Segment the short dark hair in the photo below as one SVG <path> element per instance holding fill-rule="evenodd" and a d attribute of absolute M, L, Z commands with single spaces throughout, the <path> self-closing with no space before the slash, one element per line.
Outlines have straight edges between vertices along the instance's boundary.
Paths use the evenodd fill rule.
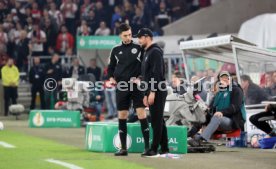
<path fill-rule="evenodd" d="M 247 81 L 249 82 L 249 84 L 253 83 L 250 77 L 251 76 L 246 75 L 242 75 L 240 78 L 242 79 L 240 80 Z"/>
<path fill-rule="evenodd" d="M 182 76 L 180 72 L 179 71 L 175 71 L 173 74 L 174 76 L 178 78 L 182 78 Z"/>
<path fill-rule="evenodd" d="M 131 28 L 128 24 L 124 23 L 122 23 L 121 25 L 120 23 L 119 30 L 119 34 L 123 33 L 122 32 L 130 30 Z"/>

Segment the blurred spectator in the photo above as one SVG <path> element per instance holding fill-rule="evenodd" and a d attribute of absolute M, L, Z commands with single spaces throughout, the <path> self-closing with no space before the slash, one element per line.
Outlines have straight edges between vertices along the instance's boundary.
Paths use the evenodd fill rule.
<path fill-rule="evenodd" d="M 41 30 L 39 25 L 35 24 L 34 26 L 33 24 L 33 29 L 30 33 L 29 32 L 27 36 L 30 40 L 31 46 L 32 56 L 42 56 L 44 51 L 44 46 L 47 40 L 46 39 L 46 35 L 44 31 L 42 30 Z"/>
<path fill-rule="evenodd" d="M 54 2 L 50 4 L 50 7 L 49 14 L 56 19 L 56 22 L 59 27 L 63 24 L 64 20 L 63 22 L 63 16 L 60 11 L 56 9 L 56 5 Z"/>
<path fill-rule="evenodd" d="M 20 32 L 19 41 L 16 45 L 15 50 L 15 58 L 17 65 L 18 69 L 21 71 L 25 71 L 27 70 L 25 66 L 28 62 L 27 60 L 30 53 L 29 46 L 29 39 L 27 37 L 27 32 L 25 30 L 21 30 Z"/>
<path fill-rule="evenodd" d="M 44 9 L 43 11 L 43 15 L 41 19 L 40 20 L 40 26 L 41 28 L 45 28 L 46 21 L 49 20 L 50 20 L 51 25 L 54 30 L 52 30 L 57 32 L 59 29 L 59 27 L 58 26 L 55 18 L 49 14 L 47 9 Z"/>
<path fill-rule="evenodd" d="M 12 35 L 9 35 L 11 40 L 16 44 L 19 42 L 20 38 L 20 33 L 23 29 L 23 28 L 20 22 L 17 22 L 16 25 L 16 27 Z"/>
<path fill-rule="evenodd" d="M 159 30 L 160 28 L 160 31 L 162 27 L 170 23 L 171 21 L 171 16 L 169 14 L 169 9 L 167 7 L 165 2 L 163 1 L 160 2 L 159 10 L 155 18 L 155 22 L 158 27 Z"/>
<path fill-rule="evenodd" d="M 207 71 L 207 75 L 205 81 L 211 81 L 213 77 L 214 79 L 216 77 L 215 72 L 215 70 L 211 68 L 210 67 Z"/>
<path fill-rule="evenodd" d="M 61 26 L 61 30 L 57 38 L 56 46 L 56 50 L 62 55 L 65 54 L 66 50 L 69 48 L 73 48 L 74 46 L 74 39 L 72 35 L 68 31 L 67 33 L 67 29 L 65 25 Z"/>
<path fill-rule="evenodd" d="M 3 21 L 6 16 L 9 12 L 9 10 L 4 2 L 0 1 L 0 20 Z"/>
<path fill-rule="evenodd" d="M 7 51 L 8 37 L 7 33 L 4 32 L 3 26 L 4 25 L 0 24 L 0 53 L 6 53 Z"/>
<path fill-rule="evenodd" d="M 276 96 L 276 71 L 274 71 L 274 73 L 272 75 L 272 81 L 273 83 L 271 87 L 271 94 L 272 96 Z M 274 100 L 275 100 L 275 99 L 274 98 Z"/>
<path fill-rule="evenodd" d="M 133 33 L 135 33 L 135 34 L 139 32 L 137 31 L 144 27 L 145 23 L 144 17 L 143 16 L 143 12 L 140 7 L 136 7 L 135 10 L 135 15 L 132 20 L 131 23 Z"/>
<path fill-rule="evenodd" d="M 26 31 L 27 29 L 27 33 L 31 32 L 33 29 L 33 21 L 31 17 L 28 17 L 26 20 L 27 24 L 25 26 Z"/>
<path fill-rule="evenodd" d="M 268 96 L 272 96 L 272 90 L 271 90 L 273 85 L 272 74 L 273 73 L 265 73 L 264 78 L 264 82 L 263 86 L 260 87 L 263 87 L 265 92 Z"/>
<path fill-rule="evenodd" d="M 91 73 L 92 74 L 95 76 L 96 81 L 100 81 L 101 77 L 101 67 L 100 69 L 97 65 L 96 59 L 91 59 L 90 61 L 90 65 L 87 69 L 87 74 Z"/>
<path fill-rule="evenodd" d="M 19 73 L 18 69 L 14 64 L 14 62 L 12 58 L 9 58 L 6 65 L 1 69 L 1 72 L 2 82 L 4 90 L 4 103 L 5 101 L 4 110 L 5 116 L 8 116 L 8 109 L 10 105 L 10 99 L 12 104 L 17 104 L 17 102 L 16 100 L 18 96 L 17 92 L 17 88 L 19 83 Z"/>
<path fill-rule="evenodd" d="M 77 29 L 77 35 L 80 36 L 89 36 L 91 32 L 91 30 L 88 26 L 86 21 L 84 20 L 81 21 L 81 27 L 80 25 Z"/>
<path fill-rule="evenodd" d="M 120 19 L 119 21 L 118 19 L 116 22 L 115 20 L 115 25 L 113 29 L 112 30 L 112 35 L 119 35 L 119 27 L 121 23 Z"/>
<path fill-rule="evenodd" d="M 91 34 L 95 34 L 96 28 L 97 30 L 98 24 L 99 24 L 97 19 L 95 15 L 95 12 L 93 11 L 89 11 L 88 15 L 87 17 L 83 17 L 83 19 L 85 19 L 87 23 L 87 24 L 89 27 L 91 31 Z"/>
<path fill-rule="evenodd" d="M 246 105 L 257 104 L 261 103 L 262 101 L 266 101 L 268 98 L 265 92 L 257 85 L 252 82 L 251 78 L 247 75 L 242 75 L 241 78 L 241 86 L 244 92 L 245 96 L 245 103 Z"/>
<path fill-rule="evenodd" d="M 149 3 L 149 1 L 138 0 L 137 6 L 141 8 L 143 12 L 143 16 L 145 21 L 145 27 L 151 27 L 153 23 L 153 18 L 151 10 Z"/>
<path fill-rule="evenodd" d="M 46 19 L 45 20 L 44 25 L 44 29 L 46 34 L 46 38 L 47 40 L 45 44 L 45 53 L 49 55 L 50 54 L 49 52 L 49 48 L 55 48 L 56 44 L 56 40 L 58 33 L 57 27 L 56 26 L 52 24 L 51 20 L 48 18 Z"/>
<path fill-rule="evenodd" d="M 90 11 L 93 11 L 95 7 L 94 8 L 94 3 L 91 3 L 90 0 L 84 0 L 82 5 L 81 6 L 80 10 L 81 14 L 81 17 L 87 17 Z"/>
<path fill-rule="evenodd" d="M 187 2 L 184 0 L 167 0 L 168 4 L 170 5 L 171 11 L 172 20 L 174 21 L 179 19 L 184 16 L 188 14 L 188 9 Z"/>
<path fill-rule="evenodd" d="M 134 14 L 134 10 L 132 4 L 127 0 L 125 0 L 123 5 L 124 7 L 124 16 L 123 20 L 127 21 L 126 22 L 126 23 L 131 21 L 134 16 L 135 12 Z"/>
<path fill-rule="evenodd" d="M 114 8 L 114 12 L 112 16 L 111 23 L 111 28 L 112 30 L 115 26 L 115 22 L 119 20 L 122 20 L 122 8 L 121 10 L 120 6 L 115 6 Z"/>
<path fill-rule="evenodd" d="M 96 121 L 100 121 L 100 117 L 102 110 L 103 102 L 105 98 L 104 97 L 104 92 L 100 89 L 103 87 L 99 86 L 94 87 L 89 93 L 90 97 L 89 109 L 90 108 L 91 108 L 95 109 L 96 113 Z"/>
<path fill-rule="evenodd" d="M 68 29 L 69 32 L 73 35 L 75 35 L 75 21 L 76 13 L 78 9 L 77 5 L 72 1 L 74 0 L 64 0 L 61 6 L 60 7 L 61 13 L 62 11 L 63 16 L 65 19 L 65 24 Z"/>
<path fill-rule="evenodd" d="M 62 55 L 61 61 L 62 69 L 63 77 L 69 77 L 70 67 L 71 69 L 73 59 L 74 57 L 73 53 L 72 48 L 68 48 L 66 51 L 65 55 Z"/>
<path fill-rule="evenodd" d="M 39 24 L 40 18 L 42 17 L 42 13 L 38 8 L 38 4 L 35 2 L 32 3 L 32 7 L 31 14 L 33 15 L 31 15 L 33 19 L 34 23 L 35 24 Z"/>
<path fill-rule="evenodd" d="M 186 88 L 187 86 L 185 84 L 184 79 L 180 72 L 174 72 L 172 76 L 172 83 L 173 93 L 178 93 L 176 94 L 182 95 L 186 92 Z"/>
<path fill-rule="evenodd" d="M 26 19 L 24 13 L 25 13 L 25 9 L 23 8 L 21 8 L 21 2 L 16 1 L 15 4 L 14 8 L 11 9 L 11 12 L 13 19 L 14 22 L 20 22 L 21 24 L 25 24 L 24 21 Z"/>
<path fill-rule="evenodd" d="M 105 10 L 101 1 L 97 1 L 96 4 L 95 8 L 96 7 L 95 11 L 96 17 L 98 21 L 104 21 L 106 23 L 111 23 L 107 21 L 111 20 L 107 18 L 109 17 L 108 16 L 106 11 Z"/>
<path fill-rule="evenodd" d="M 83 66 L 80 65 L 79 60 L 78 58 L 73 58 L 72 65 L 69 71 L 69 77 L 77 79 L 80 78 L 78 77 L 85 74 L 85 70 Z"/>
<path fill-rule="evenodd" d="M 95 35 L 106 36 L 110 35 L 110 29 L 107 27 L 105 22 L 103 21 L 101 21 L 100 24 L 99 28 L 96 30 Z"/>
<path fill-rule="evenodd" d="M 33 68 L 32 66 L 29 73 L 29 80 L 32 85 L 31 90 L 31 94 L 32 98 L 30 108 L 30 110 L 32 110 L 36 108 L 35 104 L 36 100 L 37 93 L 39 93 L 40 99 L 40 107 L 41 109 L 45 109 L 44 92 L 45 70 L 44 72 L 43 66 L 40 63 L 40 59 L 39 57 L 35 57 L 33 58 L 34 64 Z"/>

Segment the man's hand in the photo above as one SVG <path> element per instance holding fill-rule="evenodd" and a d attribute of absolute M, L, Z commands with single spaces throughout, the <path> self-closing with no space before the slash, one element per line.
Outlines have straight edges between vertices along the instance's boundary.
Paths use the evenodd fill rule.
<path fill-rule="evenodd" d="M 154 103 L 155 96 L 155 92 L 150 92 L 148 99 L 148 103 L 149 105 L 153 105 Z"/>
<path fill-rule="evenodd" d="M 131 82 L 137 84 L 139 86 L 141 82 L 141 79 L 139 78 L 134 77 L 130 79 Z"/>
<path fill-rule="evenodd" d="M 143 104 L 147 107 L 149 107 L 148 101 L 148 97 L 146 96 L 144 96 L 143 100 Z"/>
<path fill-rule="evenodd" d="M 55 70 L 51 69 L 47 71 L 47 75 L 48 74 L 54 73 L 52 72 Z"/>
<path fill-rule="evenodd" d="M 221 117 L 219 118 L 223 117 L 223 113 L 221 112 L 215 112 L 214 116 Z"/>
<path fill-rule="evenodd" d="M 112 77 L 108 80 L 110 80 L 110 84 L 112 85 L 116 85 L 117 84 L 116 80 Z"/>
<path fill-rule="evenodd" d="M 100 94 L 99 96 L 98 94 L 96 97 L 96 100 L 100 100 L 101 98 Z"/>

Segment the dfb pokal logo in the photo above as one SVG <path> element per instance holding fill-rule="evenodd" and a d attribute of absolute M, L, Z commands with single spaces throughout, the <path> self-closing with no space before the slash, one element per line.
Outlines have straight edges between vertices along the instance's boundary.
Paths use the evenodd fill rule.
<path fill-rule="evenodd" d="M 44 123 L 44 118 L 40 112 L 37 112 L 33 118 L 33 124 L 38 127 L 42 126 Z"/>
<path fill-rule="evenodd" d="M 118 132 L 114 137 L 113 139 L 113 143 L 114 147 L 118 150 L 122 148 L 120 139 L 119 134 Z M 130 148 L 132 144 L 132 140 L 129 134 L 127 134 L 127 149 L 129 149 Z"/>

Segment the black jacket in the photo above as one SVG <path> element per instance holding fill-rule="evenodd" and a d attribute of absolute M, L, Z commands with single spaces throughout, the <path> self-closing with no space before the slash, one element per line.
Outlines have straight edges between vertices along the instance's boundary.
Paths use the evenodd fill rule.
<path fill-rule="evenodd" d="M 108 78 L 113 77 L 114 77 L 117 82 L 120 81 L 129 81 L 131 77 L 137 77 L 141 75 L 141 67 L 142 53 L 142 49 L 139 45 L 132 42 L 129 44 L 123 44 L 123 43 L 113 48 L 110 55 L 110 62 L 108 66 Z"/>
<path fill-rule="evenodd" d="M 78 75 L 81 76 L 79 75 L 84 75 L 85 73 L 85 68 L 82 66 L 78 66 Z M 69 72 L 69 77 L 72 77 L 73 73 L 74 66 L 71 66 Z"/>
<path fill-rule="evenodd" d="M 268 100 L 268 97 L 266 93 L 257 85 L 253 83 L 251 83 L 250 85 L 249 83 L 248 89 L 246 95 L 246 105 L 256 104 L 260 104 L 263 100 L 264 101 Z"/>
<path fill-rule="evenodd" d="M 95 76 L 96 81 L 100 81 L 101 77 L 101 68 L 97 67 L 95 69 L 90 67 L 88 68 L 87 69 L 87 74 L 91 73 L 92 74 Z"/>
<path fill-rule="evenodd" d="M 47 64 L 45 69 L 46 77 L 47 78 L 52 78 L 56 80 L 56 82 L 61 81 L 62 79 L 62 69 L 61 64 L 57 62 L 58 63 L 53 64 L 51 61 L 48 65 Z M 49 70 L 53 70 L 53 72 L 49 74 L 47 73 Z"/>
<path fill-rule="evenodd" d="M 147 94 L 151 91 L 159 91 L 158 86 L 159 83 L 162 82 L 162 89 L 166 89 L 165 78 L 165 68 L 163 56 L 163 50 L 156 44 L 152 44 L 144 53 L 142 65 L 142 80 L 146 83 L 148 84 L 148 89 L 146 93 Z M 149 83 L 152 78 L 155 82 L 153 86 L 153 89 Z"/>
<path fill-rule="evenodd" d="M 43 86 L 45 78 L 45 72 L 44 68 L 40 65 L 36 65 L 38 66 L 34 66 L 30 69 L 29 76 L 29 80 L 32 85 L 32 87 L 36 87 L 39 88 L 39 87 L 43 88 Z"/>

